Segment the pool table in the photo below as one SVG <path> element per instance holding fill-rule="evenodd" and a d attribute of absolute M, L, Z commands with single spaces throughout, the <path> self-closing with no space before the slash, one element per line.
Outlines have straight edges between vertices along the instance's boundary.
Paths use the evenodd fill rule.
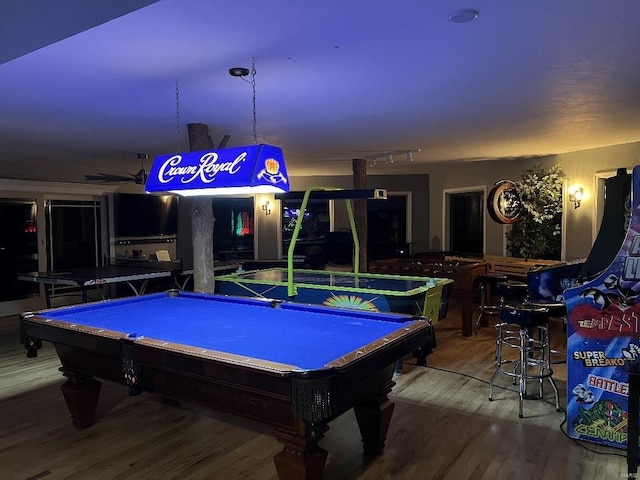
<path fill-rule="evenodd" d="M 354 407 L 365 453 L 375 455 L 382 453 L 394 406 L 388 397 L 394 385 L 393 374 L 395 360 L 429 343 L 431 324 L 426 318 L 393 313 L 378 313 L 282 301 L 173 291 L 23 313 L 21 317 L 21 336 L 29 357 L 35 357 L 43 339 L 54 344 L 62 365 L 61 370 L 67 380 L 61 388 L 75 426 L 82 429 L 93 424 L 101 384 L 95 377 L 127 385 L 132 396 L 147 391 L 173 399 L 191 401 L 267 424 L 273 428 L 273 434 L 284 447 L 273 459 L 280 479 L 321 479 L 327 454 L 318 444 L 331 420 Z"/>

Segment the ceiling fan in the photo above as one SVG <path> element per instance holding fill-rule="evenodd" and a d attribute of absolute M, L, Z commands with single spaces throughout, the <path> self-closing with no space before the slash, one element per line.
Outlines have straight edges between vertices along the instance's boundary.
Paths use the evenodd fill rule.
<path fill-rule="evenodd" d="M 101 173 L 90 175 L 84 175 L 86 181 L 96 181 L 104 183 L 113 182 L 135 182 L 136 185 L 143 185 L 147 182 L 148 173 L 144 167 L 144 162 L 150 158 L 147 154 L 137 154 L 137 158 L 141 161 L 141 169 L 134 174 L 120 175 Z M 222 149 L 226 148 L 231 136 L 227 134 L 225 134 L 218 145 L 216 149 Z M 215 148 L 213 140 L 210 136 L 208 137 L 210 148 Z"/>
<path fill-rule="evenodd" d="M 138 185 L 142 185 L 146 183 L 147 177 L 147 172 L 144 167 L 144 161 L 150 157 L 146 154 L 137 154 L 137 158 L 141 161 L 141 169 L 137 172 L 135 174 L 119 175 L 100 173 L 92 175 L 85 175 L 85 180 L 92 181 L 98 181 L 103 183 L 112 182 L 134 182 Z"/>

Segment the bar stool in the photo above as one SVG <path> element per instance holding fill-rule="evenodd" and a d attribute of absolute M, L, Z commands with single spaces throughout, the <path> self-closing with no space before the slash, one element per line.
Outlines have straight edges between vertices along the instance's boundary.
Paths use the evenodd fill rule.
<path fill-rule="evenodd" d="M 485 314 L 490 315 L 498 315 L 500 312 L 500 305 L 487 303 L 487 298 L 491 291 L 496 291 L 495 289 L 500 282 L 506 282 L 508 279 L 507 275 L 495 273 L 487 273 L 477 277 L 479 283 L 480 297 L 479 314 L 476 321 L 475 330 L 475 334 L 478 334 L 482 319 Z M 489 287 L 489 291 L 486 291 L 487 287 Z"/>
<path fill-rule="evenodd" d="M 528 283 L 514 280 L 505 280 L 507 281 L 497 283 L 497 289 L 500 296 L 502 306 L 509 305 L 520 305 L 526 303 L 528 299 L 529 290 Z"/>
<path fill-rule="evenodd" d="M 518 383 L 519 401 L 519 417 L 523 419 L 523 403 L 525 399 L 543 399 L 543 383 L 546 378 L 554 389 L 556 411 L 560 412 L 559 392 L 552 377 L 553 371 L 550 356 L 550 348 L 548 327 L 549 315 L 549 309 L 529 306 L 502 307 L 500 314 L 501 322 L 496 327 L 497 333 L 496 368 L 491 378 L 489 388 L 489 401 L 493 400 L 494 381 L 500 373 L 512 378 L 514 385 Z M 527 391 L 527 384 L 528 380 L 538 380 L 538 395 L 529 395 Z M 517 358 L 505 358 L 505 348 L 511 349 L 518 352 Z"/>
<path fill-rule="evenodd" d="M 566 305 L 564 301 L 560 301 L 548 299 L 540 299 L 536 300 L 528 300 L 526 304 L 529 306 L 540 308 L 546 308 L 549 312 L 549 317 L 550 321 L 553 318 L 562 320 L 563 333 L 564 331 L 566 334 L 567 322 L 567 316 Z M 567 363 L 566 352 L 551 348 L 550 352 L 552 356 L 552 364 L 562 364 Z M 561 358 L 558 360 L 553 360 L 554 355 Z"/>

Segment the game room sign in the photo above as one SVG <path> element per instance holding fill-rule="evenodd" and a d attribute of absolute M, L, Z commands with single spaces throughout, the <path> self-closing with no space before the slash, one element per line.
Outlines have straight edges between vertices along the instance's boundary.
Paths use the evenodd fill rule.
<path fill-rule="evenodd" d="M 170 192 L 184 196 L 207 195 L 224 195 L 246 193 L 285 193 L 289 191 L 289 182 L 282 150 L 278 147 L 265 144 L 258 144 L 249 146 L 166 155 L 156 157 L 149 174 L 145 189 L 147 193 L 158 192 Z"/>

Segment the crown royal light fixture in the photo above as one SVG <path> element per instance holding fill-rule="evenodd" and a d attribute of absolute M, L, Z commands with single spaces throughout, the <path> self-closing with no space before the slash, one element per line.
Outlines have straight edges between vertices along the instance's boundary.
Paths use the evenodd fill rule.
<path fill-rule="evenodd" d="M 256 113 L 255 59 L 252 59 L 252 68 L 236 67 L 229 69 L 229 75 L 243 79 L 249 74 L 252 88 L 253 126 L 253 145 L 241 147 L 227 148 L 175 154 L 156 157 L 149 174 L 145 189 L 147 193 L 156 192 L 170 192 L 185 196 L 201 196 L 289 192 L 290 186 L 282 149 L 276 146 L 257 143 Z"/>

